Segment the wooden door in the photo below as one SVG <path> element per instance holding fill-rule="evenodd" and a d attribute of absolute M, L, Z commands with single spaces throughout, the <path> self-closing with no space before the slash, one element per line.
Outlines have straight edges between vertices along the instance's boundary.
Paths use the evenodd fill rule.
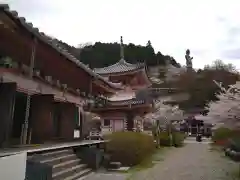
<path fill-rule="evenodd" d="M 31 106 L 30 104 L 31 112 L 31 120 L 30 118 L 31 124 L 32 138 L 32 143 L 42 143 L 46 141 L 50 141 L 53 137 L 54 133 L 53 122 L 53 111 L 54 103 L 53 105 L 54 100 L 54 96 L 52 94 L 48 95 L 49 94 L 44 95 L 40 94 L 42 95 L 33 95 L 31 98 Z"/>
<path fill-rule="evenodd" d="M 11 133 L 13 120 L 14 110 L 15 99 L 16 89 L 17 87 L 16 83 L 0 83 L 0 146 L 3 146 L 4 144 L 9 142 L 9 140 Z"/>

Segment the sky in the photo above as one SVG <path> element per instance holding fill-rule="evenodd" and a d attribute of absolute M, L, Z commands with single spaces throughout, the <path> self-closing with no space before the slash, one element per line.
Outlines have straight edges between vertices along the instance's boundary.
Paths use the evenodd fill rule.
<path fill-rule="evenodd" d="M 119 42 L 122 35 L 124 43 L 131 43 L 145 45 L 149 39 L 156 52 L 160 50 L 162 54 L 167 54 L 173 56 L 180 64 L 185 65 L 185 53 L 186 49 L 190 49 L 194 68 L 201 68 L 217 59 L 221 59 L 226 63 L 232 63 L 240 70 L 240 0 L 149 0 L 0 0 L 0 3 L 6 3 L 10 5 L 10 9 L 18 11 L 19 15 L 24 17 L 36 27 L 47 34 L 75 46 L 86 43 L 103 42 Z"/>

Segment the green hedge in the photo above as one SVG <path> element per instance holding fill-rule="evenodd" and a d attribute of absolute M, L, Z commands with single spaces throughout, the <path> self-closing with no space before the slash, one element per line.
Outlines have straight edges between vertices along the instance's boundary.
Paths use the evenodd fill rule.
<path fill-rule="evenodd" d="M 213 141 L 216 142 L 220 140 L 225 140 L 233 136 L 233 131 L 231 129 L 222 127 L 223 128 L 219 128 L 214 131 L 212 138 Z"/>
<path fill-rule="evenodd" d="M 167 146 L 167 147 L 171 146 L 171 143 L 170 138 L 167 132 L 161 132 L 159 137 L 160 139 L 160 146 Z"/>
<path fill-rule="evenodd" d="M 173 135 L 173 144 L 175 147 L 179 147 L 183 146 L 184 141 L 185 137 L 185 134 L 180 132 L 174 132 Z"/>
<path fill-rule="evenodd" d="M 109 153 L 111 157 L 111 161 L 115 161 L 120 162 L 123 164 L 121 165 L 131 166 L 139 164 L 139 163 L 152 154 L 155 148 L 154 140 L 153 140 L 152 136 L 147 135 L 142 133 L 134 132 L 116 132 L 112 134 L 107 136 L 107 138 L 111 140 L 110 141 L 107 145 L 107 153 Z"/>
<path fill-rule="evenodd" d="M 166 146 L 168 147 L 172 145 L 176 147 L 178 147 L 182 146 L 185 138 L 185 135 L 183 133 L 179 132 L 173 132 L 172 135 L 172 143 L 171 145 L 171 141 L 170 137 L 167 132 L 161 132 L 159 138 L 160 136 L 160 145 L 162 146 Z"/>
<path fill-rule="evenodd" d="M 221 127 L 223 128 L 219 128 L 215 130 L 212 137 L 212 141 L 217 145 L 224 146 L 228 146 L 232 144 L 234 144 L 234 146 L 239 146 L 240 148 L 240 131 L 238 130 L 234 130 L 227 128 Z"/>

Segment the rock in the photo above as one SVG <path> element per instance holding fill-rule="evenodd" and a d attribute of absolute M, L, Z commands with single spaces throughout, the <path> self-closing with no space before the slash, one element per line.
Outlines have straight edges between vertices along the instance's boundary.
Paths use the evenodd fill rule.
<path fill-rule="evenodd" d="M 108 166 L 109 169 L 119 169 L 121 167 L 121 163 L 119 162 L 110 162 Z"/>

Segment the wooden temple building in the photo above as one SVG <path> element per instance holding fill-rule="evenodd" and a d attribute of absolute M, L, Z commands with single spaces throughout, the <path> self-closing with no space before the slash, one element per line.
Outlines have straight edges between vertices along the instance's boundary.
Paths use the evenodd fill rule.
<path fill-rule="evenodd" d="M 23 17 L 19 17 L 17 12 L 9 10 L 8 5 L 0 5 L 0 118 L 0 146 L 6 146 L 10 144 L 24 144 L 43 143 L 60 139 L 67 141 L 82 137 L 84 116 L 83 106 L 89 100 L 102 94 L 109 96 L 122 89 L 120 85 L 114 82 L 110 82 L 105 78 L 94 72 L 70 54 L 64 49 L 53 39 L 41 32 L 30 23 L 27 23 Z M 128 109 L 130 105 L 126 102 L 122 102 L 115 107 Z M 132 73 L 141 73 L 141 67 L 128 71 Z M 137 101 L 137 105 L 132 104 L 133 109 L 136 105 L 139 112 L 143 105 Z M 103 111 L 108 110 L 112 112 L 112 106 L 103 109 Z M 93 110 L 101 112 L 101 108 Z"/>
<path fill-rule="evenodd" d="M 124 58 L 124 49 L 123 42 L 121 36 L 121 40 L 120 53 L 121 59 L 116 63 L 107 67 L 94 69 L 94 72 L 101 76 L 108 81 L 112 83 L 118 84 L 123 89 L 116 92 L 114 95 L 108 96 L 106 100 L 102 103 L 97 103 L 92 107 L 91 112 L 98 114 L 102 119 L 102 129 L 103 133 L 108 133 L 118 131 L 133 131 L 137 130 L 140 131 L 143 127 L 142 117 L 147 113 L 151 111 L 153 107 L 153 102 L 150 100 L 136 98 L 136 92 L 142 89 L 150 87 L 151 83 L 146 73 L 146 68 L 143 63 L 135 64 L 131 64 L 126 62 Z"/>
<path fill-rule="evenodd" d="M 83 140 L 86 127 L 86 113 L 85 108 L 89 111 L 99 114 L 104 119 L 103 124 L 106 129 L 112 131 L 133 130 L 137 127 L 135 122 L 138 116 L 150 111 L 152 107 L 152 103 L 145 100 L 137 99 L 134 94 L 137 90 L 151 85 L 147 78 L 144 65 L 142 64 L 133 65 L 126 62 L 123 58 L 116 64 L 102 69 L 95 69 L 94 71 L 83 64 L 60 45 L 58 40 L 52 38 L 41 32 L 30 23 L 27 22 L 24 17 L 19 17 L 17 12 L 9 10 L 8 5 L 0 4 L 0 165 L 4 163 L 11 164 L 11 168 L 15 169 L 19 168 L 19 159 L 14 159 L 21 156 L 21 174 L 26 176 L 21 178 L 17 174 L 12 173 L 8 174 L 15 177 L 6 179 L 26 179 L 30 180 L 45 179 L 63 179 L 74 180 L 88 176 L 96 169 L 100 166 L 103 155 L 101 145 L 106 141 L 96 140 Z"/>
<path fill-rule="evenodd" d="M 194 117 L 189 117 L 183 121 L 180 125 L 180 131 L 184 132 L 191 136 L 197 136 L 195 135 L 200 134 L 204 136 L 209 137 L 212 135 L 212 129 L 213 125 L 210 123 L 208 123 L 203 120 L 197 119 Z"/>

